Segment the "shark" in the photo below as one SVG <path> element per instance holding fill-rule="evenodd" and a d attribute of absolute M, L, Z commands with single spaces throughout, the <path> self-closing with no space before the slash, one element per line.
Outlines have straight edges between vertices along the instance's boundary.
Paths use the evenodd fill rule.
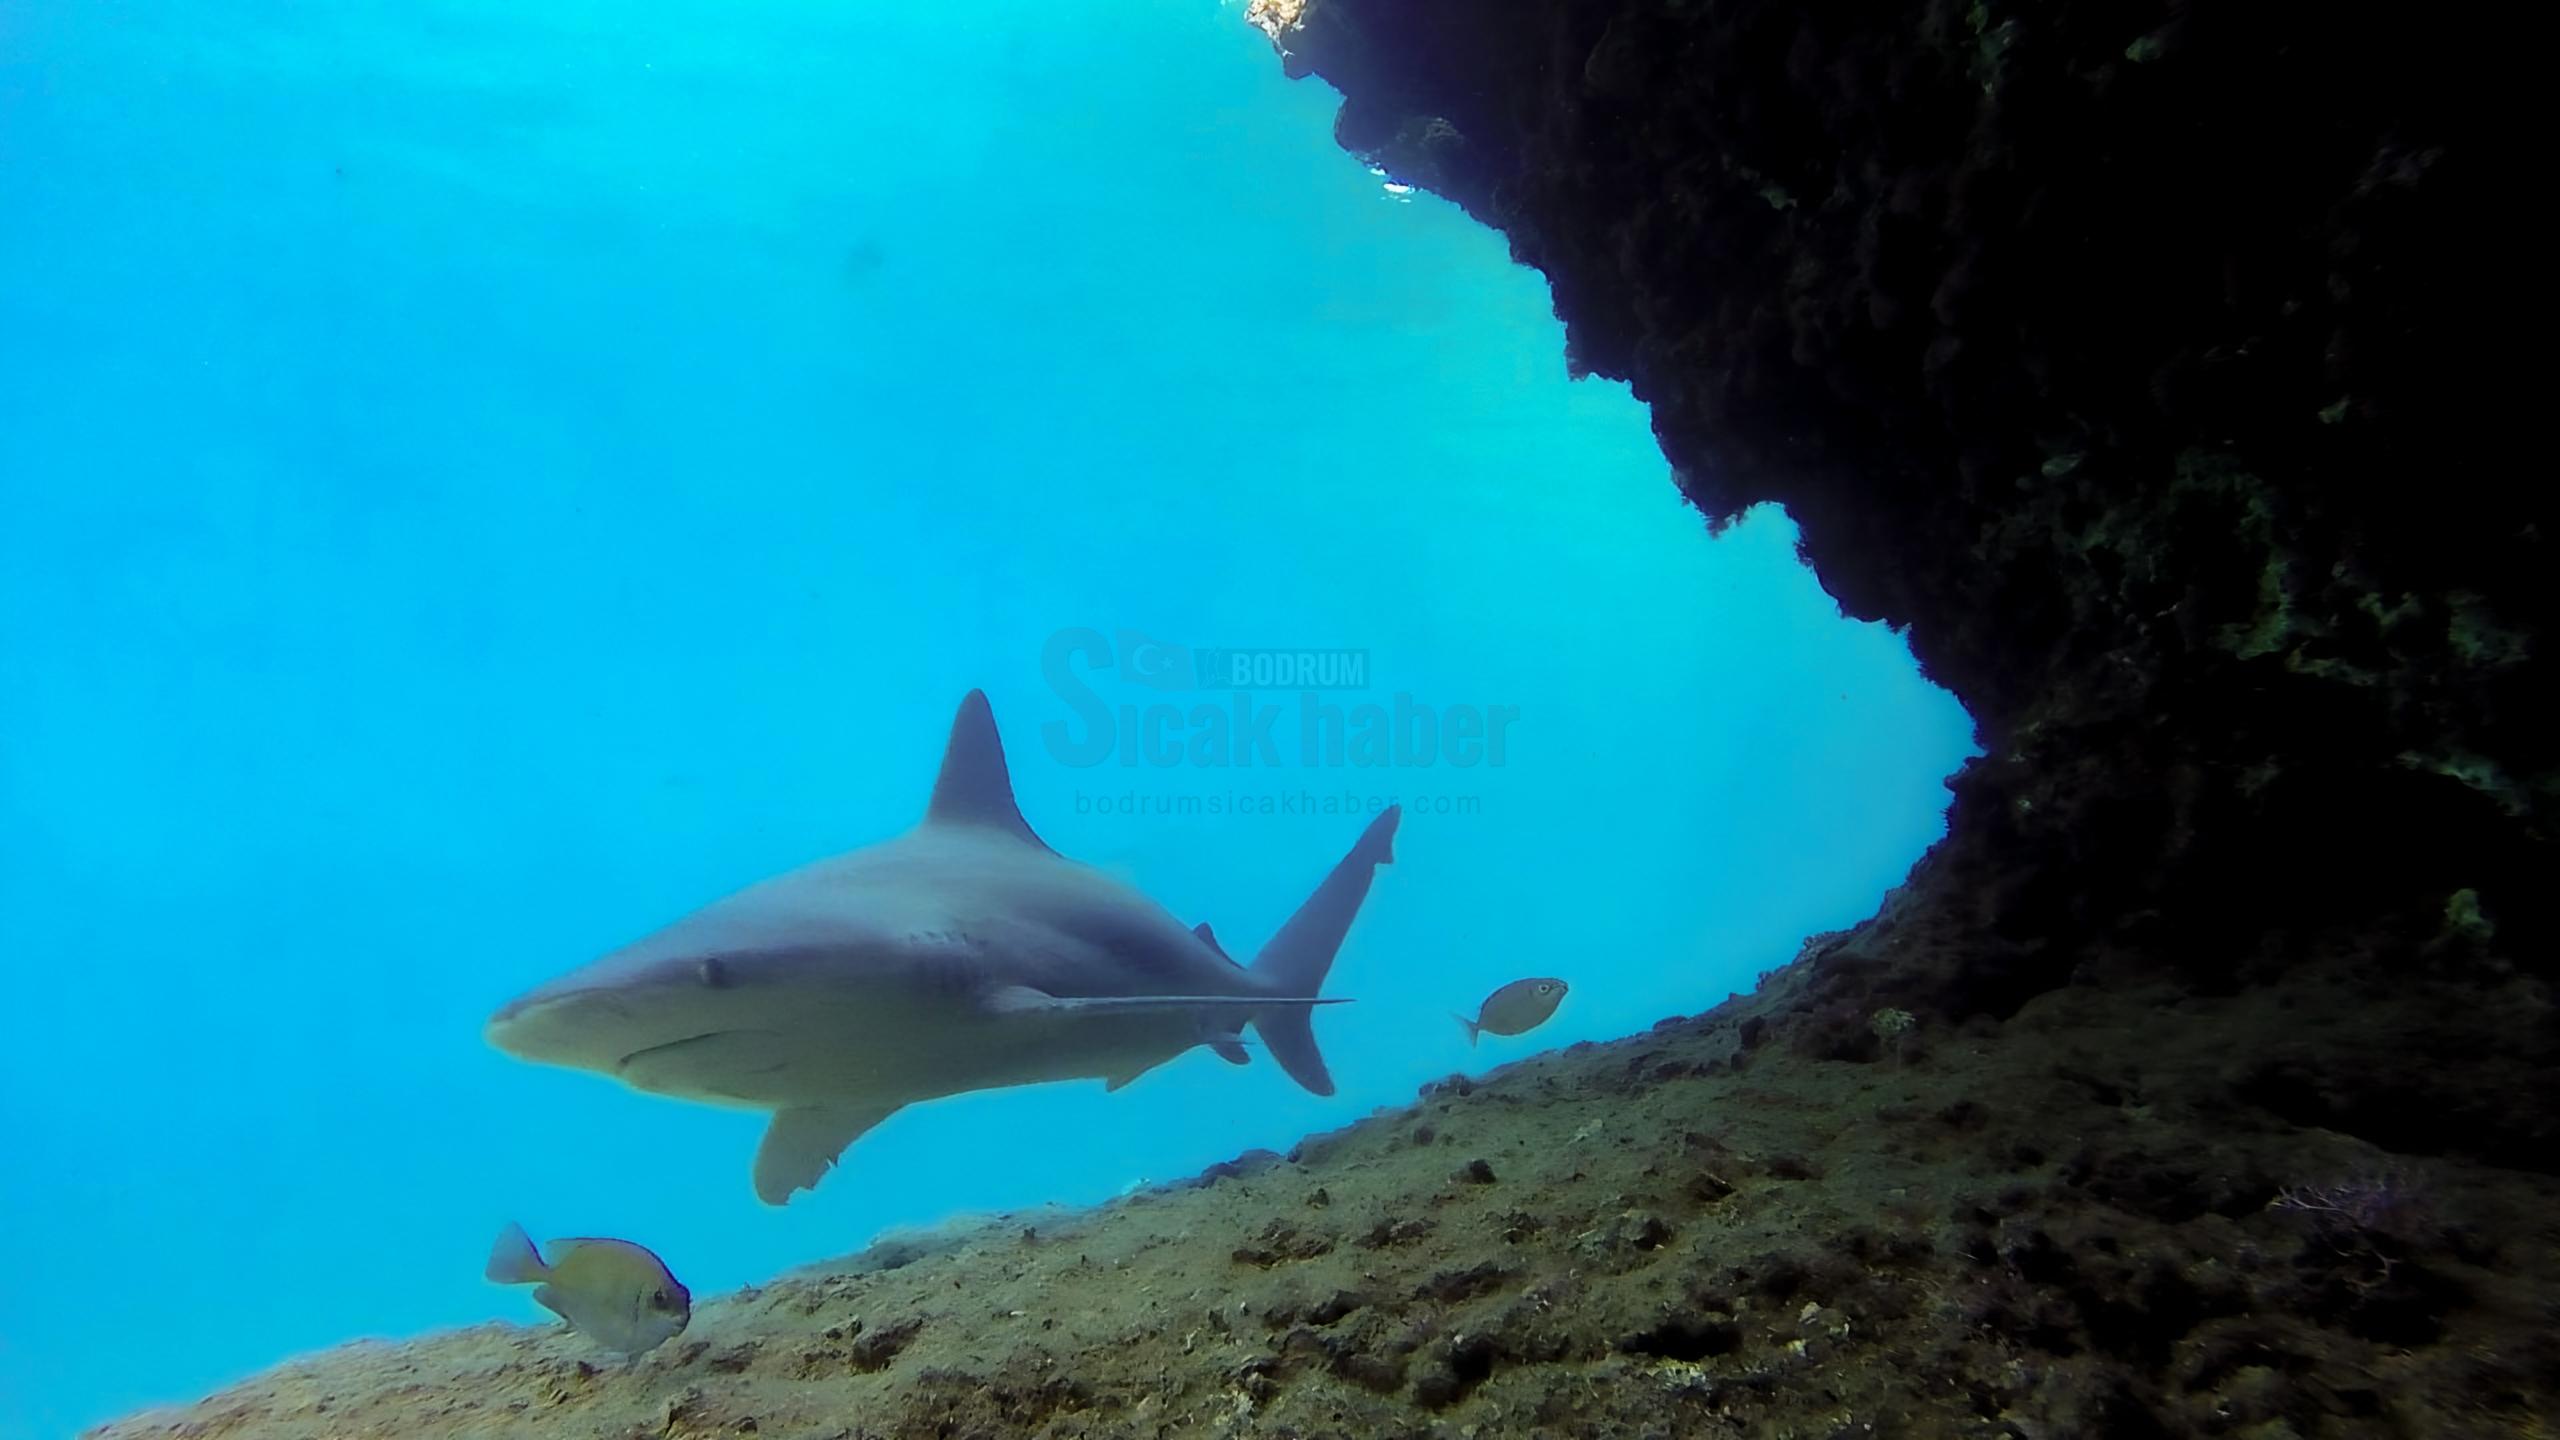
<path fill-rule="evenodd" d="M 1247 1028 L 1291 1080 L 1318 1096 L 1336 1089 L 1311 1025 L 1316 1008 L 1345 1000 L 1318 994 L 1382 864 L 1391 864 L 1400 808 L 1385 807 L 1248 964 L 1233 960 L 1207 924 L 1187 925 L 1125 880 L 1059 854 L 1034 833 L 1019 809 L 992 709 L 982 690 L 961 700 L 924 816 L 906 833 L 752 884 L 508 1002 L 487 1021 L 486 1037 L 499 1051 L 527 1061 L 599 1072 L 643 1093 L 770 1113 L 751 1171 L 755 1194 L 770 1206 L 816 1187 L 856 1140 L 907 1105 L 980 1089 L 1097 1078 L 1112 1092 L 1195 1047 L 1245 1065 Z"/>

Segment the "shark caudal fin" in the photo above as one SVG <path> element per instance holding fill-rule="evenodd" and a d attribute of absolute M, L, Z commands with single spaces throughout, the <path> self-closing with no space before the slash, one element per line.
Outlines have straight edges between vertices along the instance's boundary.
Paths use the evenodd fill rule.
<path fill-rule="evenodd" d="M 1352 848 L 1257 955 L 1248 972 L 1267 995 L 1296 1002 L 1272 1004 L 1256 1011 L 1251 1022 L 1274 1060 L 1300 1085 L 1316 1095 L 1333 1095 L 1335 1088 L 1312 1032 L 1313 1005 L 1338 951 L 1370 888 L 1375 866 L 1393 862 L 1392 840 L 1400 819 L 1400 807 L 1390 807 L 1373 820 Z"/>

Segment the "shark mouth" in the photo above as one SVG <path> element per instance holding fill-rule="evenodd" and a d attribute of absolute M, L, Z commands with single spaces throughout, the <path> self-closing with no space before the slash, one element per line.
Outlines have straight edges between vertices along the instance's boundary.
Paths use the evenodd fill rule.
<path fill-rule="evenodd" d="M 772 1079 L 789 1068 L 782 1035 L 772 1031 L 731 1029 L 706 1032 L 633 1051 L 616 1063 L 615 1072 L 624 1083 L 641 1090 L 676 1096 L 747 1102 L 773 1089 Z"/>
<path fill-rule="evenodd" d="M 771 1042 L 781 1038 L 777 1033 L 767 1031 L 715 1030 L 660 1044 L 646 1047 L 623 1056 L 616 1064 L 617 1071 L 629 1072 L 636 1064 L 653 1063 L 682 1059 L 688 1050 L 707 1052 L 714 1050 L 726 1052 L 731 1048 L 725 1042 L 753 1039 Z"/>
<path fill-rule="evenodd" d="M 712 1031 L 661 1044 L 646 1047 L 626 1054 L 616 1064 L 616 1070 L 628 1070 L 635 1062 L 647 1057 L 659 1056 L 713 1039 L 726 1032 Z"/>

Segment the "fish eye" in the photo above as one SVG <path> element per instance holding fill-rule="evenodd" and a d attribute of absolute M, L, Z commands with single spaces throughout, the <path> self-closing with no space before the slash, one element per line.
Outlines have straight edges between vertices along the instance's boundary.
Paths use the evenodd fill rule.
<path fill-rule="evenodd" d="M 662 1310 L 671 1309 L 673 1305 L 672 1298 L 667 1291 L 660 1289 L 653 1294 L 652 1299 L 653 1306 Z"/>
<path fill-rule="evenodd" d="M 1552 982 L 1543 982 L 1537 987 L 1538 993 L 1543 994 L 1553 993 L 1558 987 Z"/>

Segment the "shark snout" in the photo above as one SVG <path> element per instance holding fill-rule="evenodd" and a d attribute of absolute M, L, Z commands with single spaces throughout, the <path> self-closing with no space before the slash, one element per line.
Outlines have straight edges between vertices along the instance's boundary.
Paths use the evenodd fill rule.
<path fill-rule="evenodd" d="M 617 1074 L 635 1055 L 710 1033 L 720 1026 L 723 1003 L 742 983 L 742 964 L 724 957 L 634 945 L 525 993 L 496 1010 L 485 1026 L 486 1037 L 498 1050 L 523 1059 Z"/>
<path fill-rule="evenodd" d="M 527 1060 L 586 1066 L 609 1065 L 644 1042 L 628 1042 L 619 1037 L 635 1017 L 629 999 L 612 988 L 552 985 L 539 988 L 507 1003 L 492 1015 L 485 1029 L 486 1039 L 499 1050 Z"/>

